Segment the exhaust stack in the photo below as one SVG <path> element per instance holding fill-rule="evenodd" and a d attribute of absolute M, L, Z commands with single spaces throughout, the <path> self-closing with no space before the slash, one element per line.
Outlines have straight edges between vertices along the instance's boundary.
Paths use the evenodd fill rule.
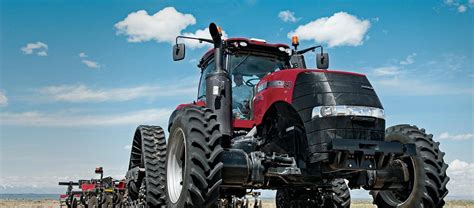
<path fill-rule="evenodd" d="M 220 130 L 222 134 L 227 136 L 230 138 L 232 134 L 232 128 L 231 124 L 232 114 L 232 102 L 231 83 L 228 71 L 226 71 L 223 65 L 224 61 L 224 50 L 225 44 L 222 40 L 221 36 L 222 36 L 220 28 L 218 28 L 216 24 L 212 23 L 209 26 L 210 34 L 212 38 L 214 46 L 214 53 L 215 71 L 209 74 L 206 78 L 206 107 L 212 109 L 217 116 L 217 120 L 220 125 Z"/>

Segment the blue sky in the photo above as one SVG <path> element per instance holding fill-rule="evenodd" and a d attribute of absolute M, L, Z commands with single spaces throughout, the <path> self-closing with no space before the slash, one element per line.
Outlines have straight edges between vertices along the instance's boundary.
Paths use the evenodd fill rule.
<path fill-rule="evenodd" d="M 167 118 L 177 104 L 192 101 L 196 95 L 199 71 L 195 65 L 208 46 L 188 43 L 187 58 L 181 62 L 173 62 L 171 56 L 172 37 L 181 34 L 207 34 L 204 30 L 211 21 L 218 23 L 229 37 L 253 37 L 273 42 L 290 43 L 289 34 L 299 33 L 302 47 L 322 43 L 331 56 L 330 69 L 359 72 L 367 75 L 380 97 L 387 114 L 387 124 L 412 123 L 424 128 L 442 142 L 441 149 L 446 152 L 445 160 L 450 163 L 451 197 L 474 197 L 474 190 L 465 184 L 474 180 L 473 127 L 474 78 L 473 55 L 473 24 L 474 0 L 467 0 L 382 2 L 378 1 L 360 1 L 352 4 L 346 1 L 300 1 L 296 2 L 251 0 L 243 1 L 203 1 L 198 4 L 191 1 L 109 1 L 3 0 L 0 4 L 1 37 L 0 41 L 0 193 L 17 192 L 57 193 L 62 190 L 56 186 L 57 180 L 74 180 L 82 177 L 91 178 L 94 167 L 102 165 L 108 174 L 119 177 L 126 172 L 132 133 L 138 124 L 167 125 Z M 309 56 L 307 62 L 314 63 L 314 57 Z"/>

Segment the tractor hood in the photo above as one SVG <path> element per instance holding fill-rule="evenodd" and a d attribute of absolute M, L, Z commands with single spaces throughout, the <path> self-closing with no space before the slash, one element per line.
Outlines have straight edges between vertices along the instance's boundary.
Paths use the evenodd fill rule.
<path fill-rule="evenodd" d="M 324 73 L 313 71 L 307 71 L 299 74 L 295 81 L 292 99 L 292 104 L 299 114 L 303 121 L 305 126 L 310 152 L 324 152 L 330 140 L 335 139 L 344 139 L 373 140 L 380 141 L 384 140 L 385 122 L 383 112 L 383 108 L 372 86 L 365 75 L 350 73 Z M 329 112 L 322 112 L 327 116 L 321 116 L 320 112 L 322 108 Z M 313 158 L 314 161 L 319 158 Z"/>

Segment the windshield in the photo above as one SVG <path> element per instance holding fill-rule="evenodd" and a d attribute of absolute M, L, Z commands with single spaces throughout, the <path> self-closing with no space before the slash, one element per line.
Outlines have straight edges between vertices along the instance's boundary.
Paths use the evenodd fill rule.
<path fill-rule="evenodd" d="M 230 69 L 231 74 L 239 74 L 245 77 L 261 78 L 268 74 L 288 67 L 287 61 L 276 57 L 270 56 L 258 56 L 251 53 L 243 53 L 241 54 L 235 54 L 230 56 L 229 63 L 227 69 Z"/>
<path fill-rule="evenodd" d="M 254 87 L 263 77 L 273 72 L 287 68 L 288 63 L 285 59 L 274 56 L 268 56 L 254 54 L 252 52 L 248 53 L 242 53 L 230 55 L 227 60 L 228 61 L 227 68 L 232 76 L 232 110 L 233 118 L 245 120 L 252 119 L 252 102 L 254 95 Z"/>

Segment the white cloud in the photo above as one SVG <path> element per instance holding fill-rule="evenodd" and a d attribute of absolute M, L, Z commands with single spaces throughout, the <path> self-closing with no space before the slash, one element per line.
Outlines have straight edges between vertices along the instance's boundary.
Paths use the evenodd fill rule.
<path fill-rule="evenodd" d="M 1 90 L 0 91 L 0 107 L 4 107 L 8 105 L 8 97 L 6 95 L 5 91 Z"/>
<path fill-rule="evenodd" d="M 127 101 L 140 98 L 155 98 L 160 97 L 183 96 L 188 96 L 195 95 L 196 91 L 196 84 L 195 80 L 190 82 L 184 82 L 180 84 L 168 85 L 147 85 L 123 88 L 93 89 L 85 85 L 69 85 L 51 86 L 40 88 L 38 91 L 43 99 L 53 100 L 54 101 L 73 102 L 77 103 L 86 102 L 95 102 L 118 101 Z"/>
<path fill-rule="evenodd" d="M 301 18 L 296 18 L 295 15 L 295 13 L 289 10 L 284 10 L 286 11 L 280 11 L 278 15 L 278 16 L 282 21 L 287 22 L 296 22 Z"/>
<path fill-rule="evenodd" d="M 444 4 L 445 4 L 453 10 L 455 10 L 460 13 L 465 13 L 467 11 L 468 7 L 473 7 L 474 5 L 474 0 L 470 0 L 465 2 L 467 5 L 461 3 L 465 1 L 462 1 L 462 2 L 458 0 L 444 0 Z"/>
<path fill-rule="evenodd" d="M 457 9 L 457 10 L 459 13 L 463 13 L 467 11 L 467 7 L 464 5 L 459 5 Z"/>
<path fill-rule="evenodd" d="M 87 58 L 88 57 L 84 52 L 80 52 L 82 53 L 79 53 L 79 57 L 82 58 Z"/>
<path fill-rule="evenodd" d="M 450 182 L 446 185 L 449 191 L 449 196 L 467 197 L 471 199 L 474 198 L 474 188 L 472 185 L 472 181 L 474 181 L 474 163 L 470 163 L 456 159 L 450 163 L 447 170 L 447 174 L 450 178 Z"/>
<path fill-rule="evenodd" d="M 413 58 L 415 58 L 417 54 L 415 53 L 411 53 L 413 54 L 408 55 L 406 59 L 401 61 L 400 62 L 401 65 L 409 65 L 414 63 L 415 61 L 415 59 Z"/>
<path fill-rule="evenodd" d="M 47 56 L 47 54 L 48 56 L 47 51 L 38 51 L 37 54 L 39 56 Z"/>
<path fill-rule="evenodd" d="M 441 133 L 439 137 L 440 139 L 451 140 L 468 140 L 474 138 L 474 134 L 469 133 L 463 134 L 457 134 L 451 135 L 450 133 L 446 132 L 442 133 Z"/>
<path fill-rule="evenodd" d="M 97 69 L 98 69 L 102 66 L 100 65 L 96 62 L 89 60 L 84 59 L 83 61 L 82 59 L 82 63 L 86 65 L 88 68 Z"/>
<path fill-rule="evenodd" d="M 21 50 L 23 53 L 28 55 L 36 53 L 39 56 L 47 56 L 48 45 L 42 42 L 38 42 L 34 43 L 29 43 L 25 46 L 21 48 Z"/>
<path fill-rule="evenodd" d="M 124 148 L 124 150 L 131 150 L 132 146 L 133 145 L 125 145 Z"/>
<path fill-rule="evenodd" d="M 180 13 L 173 7 L 167 7 L 150 16 L 146 11 L 142 10 L 130 13 L 125 19 L 115 24 L 115 28 L 117 29 L 117 34 L 122 34 L 128 36 L 128 42 L 140 42 L 154 40 L 158 42 L 166 42 L 173 43 L 175 39 L 181 32 L 183 30 L 189 26 L 196 24 L 196 20 L 193 15 Z"/>
<path fill-rule="evenodd" d="M 448 5 L 452 5 L 456 3 L 458 1 L 452 0 L 444 0 L 444 3 Z"/>
<path fill-rule="evenodd" d="M 122 113 L 105 115 L 101 115 L 95 114 L 87 115 L 76 113 L 65 112 L 47 113 L 33 111 L 16 113 L 6 112 L 0 113 L 0 121 L 1 125 L 26 126 L 47 126 L 70 127 L 99 126 L 133 125 L 164 123 L 171 113 L 171 109 L 162 108 L 164 109 L 149 109 L 131 112 Z"/>
<path fill-rule="evenodd" d="M 474 94 L 474 88 L 470 87 L 462 87 L 458 86 L 434 82 L 427 80 L 414 79 L 412 78 L 395 76 L 391 78 L 386 78 L 378 80 L 374 80 L 373 83 L 377 91 L 389 94 L 394 94 L 407 96 L 414 95 L 418 96 L 439 95 L 469 94 Z"/>
<path fill-rule="evenodd" d="M 373 72 L 374 76 L 392 76 L 400 74 L 400 68 L 395 66 L 389 66 L 385 67 L 381 67 L 374 69 L 373 68 Z"/>
<path fill-rule="evenodd" d="M 199 29 L 194 33 L 183 33 L 184 36 L 196 37 L 203 38 L 212 39 L 209 32 L 209 28 L 205 28 L 203 29 Z M 186 47 L 195 48 L 201 48 L 207 46 L 211 46 L 211 44 L 205 42 L 201 43 L 198 42 L 200 41 L 186 39 L 182 39 L 182 40 L 186 45 Z M 227 37 L 226 31 L 222 30 L 222 38 L 226 39 Z"/>
<path fill-rule="evenodd" d="M 329 47 L 342 46 L 346 45 L 351 46 L 355 46 L 362 45 L 367 32 L 371 25 L 369 20 L 362 20 L 355 16 L 344 12 L 339 12 L 330 17 L 325 17 L 317 19 L 304 25 L 300 25 L 295 31 L 291 31 L 287 36 L 290 38 L 296 34 L 300 40 L 313 40 L 316 42 L 327 43 Z"/>

